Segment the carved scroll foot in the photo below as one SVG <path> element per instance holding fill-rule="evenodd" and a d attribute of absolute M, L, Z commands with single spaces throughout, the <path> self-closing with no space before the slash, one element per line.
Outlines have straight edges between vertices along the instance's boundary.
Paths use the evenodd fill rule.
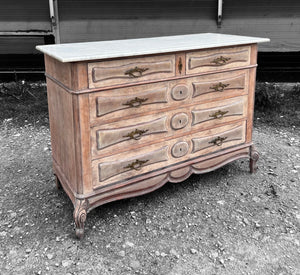
<path fill-rule="evenodd" d="M 62 188 L 62 186 L 60 181 L 58 177 L 57 176 L 56 174 L 55 176 L 55 183 L 56 187 L 58 190 Z"/>
<path fill-rule="evenodd" d="M 250 149 L 250 163 L 249 165 L 250 169 L 250 173 L 255 173 L 257 170 L 257 162 L 259 158 L 259 154 L 257 150 L 256 150 L 254 146 L 251 146 Z"/>
<path fill-rule="evenodd" d="M 81 199 L 77 199 L 75 205 L 74 213 L 73 214 L 76 228 L 75 230 L 76 236 L 80 239 L 82 239 L 84 235 L 84 224 L 86 220 L 87 214 L 88 205 L 88 201 L 84 199 L 80 200 Z"/>

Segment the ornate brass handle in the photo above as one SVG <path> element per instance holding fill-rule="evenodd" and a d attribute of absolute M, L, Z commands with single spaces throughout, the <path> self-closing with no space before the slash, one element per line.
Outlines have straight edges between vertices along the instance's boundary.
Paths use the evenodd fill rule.
<path fill-rule="evenodd" d="M 124 74 L 129 76 L 130 77 L 135 78 L 137 77 L 141 77 L 143 72 L 144 72 L 150 69 L 148 68 L 140 68 L 136 66 L 136 67 L 133 68 L 126 71 Z"/>
<path fill-rule="evenodd" d="M 231 58 L 227 57 L 219 56 L 221 57 L 216 58 L 212 61 L 210 62 L 213 63 L 217 66 L 221 66 L 226 64 Z"/>
<path fill-rule="evenodd" d="M 137 171 L 141 169 L 144 164 L 150 160 L 140 160 L 136 159 L 135 161 L 131 163 L 124 167 L 124 169 L 137 170 Z"/>
<path fill-rule="evenodd" d="M 134 99 L 130 100 L 125 103 L 122 104 L 125 105 L 126 105 L 130 107 L 133 107 L 137 108 L 141 106 L 143 102 L 147 101 L 149 99 L 147 98 L 141 98 L 135 97 Z"/>
<path fill-rule="evenodd" d="M 218 111 L 211 115 L 209 115 L 209 117 L 213 117 L 215 119 L 221 119 L 224 115 L 228 113 L 228 111 L 224 111 L 218 110 Z"/>
<path fill-rule="evenodd" d="M 134 131 L 130 132 L 122 137 L 129 137 L 129 139 L 139 140 L 142 136 L 144 134 L 149 131 L 148 129 L 144 130 L 135 129 Z"/>
<path fill-rule="evenodd" d="M 222 137 L 218 136 L 218 137 L 208 143 L 211 143 L 215 145 L 220 146 L 224 143 L 222 142 L 228 138 L 226 137 Z"/>
<path fill-rule="evenodd" d="M 220 83 L 214 85 L 214 86 L 208 88 L 211 89 L 212 89 L 217 92 L 223 92 L 225 88 L 229 86 L 231 84 L 225 84 L 221 82 L 218 82 Z"/>

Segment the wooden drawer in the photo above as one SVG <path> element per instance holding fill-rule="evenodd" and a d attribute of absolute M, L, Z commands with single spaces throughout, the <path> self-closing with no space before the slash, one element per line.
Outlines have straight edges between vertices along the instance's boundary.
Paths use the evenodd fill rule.
<path fill-rule="evenodd" d="M 220 149 L 226 148 L 230 145 L 235 144 L 235 141 L 236 142 L 240 143 L 245 141 L 245 127 L 241 125 L 228 130 L 224 130 L 223 128 L 219 128 L 217 133 L 212 133 L 212 134 L 208 136 L 194 137 L 192 139 L 193 146 L 192 153 L 201 152 L 205 155 L 204 151 L 209 152 L 209 153 L 214 152 Z"/>
<path fill-rule="evenodd" d="M 106 123 L 136 116 L 144 115 L 151 112 L 167 110 L 171 108 L 180 108 L 185 105 L 189 105 L 203 102 L 244 95 L 248 93 L 249 70 L 242 70 L 228 73 L 220 73 L 163 82 L 164 83 L 145 84 L 132 87 L 112 89 L 107 91 L 93 93 L 89 95 L 90 109 L 90 119 L 92 125 L 98 125 Z"/>
<path fill-rule="evenodd" d="M 125 180 L 175 164 L 179 162 L 186 161 L 191 158 L 211 153 L 236 145 L 245 143 L 246 121 L 241 122 L 235 123 L 187 135 L 179 138 L 163 141 L 159 143 L 146 146 L 141 148 L 95 160 L 92 162 L 93 178 L 93 187 L 95 188 Z"/>
<path fill-rule="evenodd" d="M 192 126 L 200 124 L 204 127 L 210 127 L 215 126 L 222 123 L 242 118 L 247 116 L 247 111 L 248 99 L 246 95 L 242 97 L 231 98 L 226 100 L 224 100 L 198 105 L 192 108 L 191 112 L 192 114 Z"/>
<path fill-rule="evenodd" d="M 225 98 L 229 96 L 235 96 L 243 94 L 248 93 L 249 74 L 249 70 L 240 70 L 242 71 L 237 71 L 229 73 L 219 73 L 202 76 L 197 78 L 193 78 L 192 85 L 192 95 L 193 101 L 203 101 L 213 99 Z"/>
<path fill-rule="evenodd" d="M 118 85 L 123 84 L 121 85 L 142 82 L 151 80 L 162 79 L 176 76 L 175 75 L 175 55 L 161 55 L 163 56 L 148 57 L 116 60 L 110 61 L 93 62 L 88 64 L 88 72 L 89 88 L 97 88 Z"/>
<path fill-rule="evenodd" d="M 219 125 L 233 121 L 244 119 L 247 115 L 247 103 L 248 105 L 247 95 L 238 97 L 230 98 L 226 100 L 213 102 L 204 104 L 194 105 L 165 112 L 138 117 L 131 119 L 119 121 L 105 125 L 92 127 L 91 132 L 91 149 L 93 158 L 107 155 L 122 151 L 127 151 L 150 144 L 159 142 L 163 139 L 170 139 L 209 128 L 215 127 Z"/>
<path fill-rule="evenodd" d="M 186 54 L 186 74 L 191 74 L 208 72 L 221 70 L 250 65 L 250 46 L 244 46 L 242 47 L 233 47 L 220 49 L 210 50 L 204 50 L 192 52 Z"/>

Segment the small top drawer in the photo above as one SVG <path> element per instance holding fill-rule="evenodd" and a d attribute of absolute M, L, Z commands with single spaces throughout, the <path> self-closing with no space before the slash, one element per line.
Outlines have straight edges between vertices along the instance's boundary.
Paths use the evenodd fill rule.
<path fill-rule="evenodd" d="M 246 46 L 242 47 L 235 47 L 227 48 L 212 50 L 204 50 L 192 52 L 186 54 L 186 74 L 191 74 L 208 72 L 221 70 L 238 67 L 250 65 L 250 46 Z"/>
<path fill-rule="evenodd" d="M 175 76 L 175 55 L 160 55 L 162 56 L 144 57 L 142 58 L 126 59 L 108 61 L 94 62 L 88 64 L 88 74 L 89 88 L 98 88 L 117 85 L 121 85 L 142 82 L 152 80 L 167 78 Z"/>

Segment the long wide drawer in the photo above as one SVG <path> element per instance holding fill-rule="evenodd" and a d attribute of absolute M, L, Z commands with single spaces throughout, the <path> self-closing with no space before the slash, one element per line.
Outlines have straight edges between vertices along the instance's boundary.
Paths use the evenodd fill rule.
<path fill-rule="evenodd" d="M 171 139 L 177 137 L 211 128 L 230 122 L 245 119 L 247 115 L 247 103 L 248 105 L 247 95 L 236 97 L 203 104 L 193 105 L 186 107 L 175 109 L 165 112 L 158 112 L 158 113 L 115 122 L 99 126 L 92 127 L 91 132 L 92 157 L 94 158 L 111 154 L 115 154 L 120 151 L 129 150 L 144 146 L 147 144 L 157 143 L 161 140 Z"/>
<path fill-rule="evenodd" d="M 214 152 L 236 145 L 241 144 L 245 142 L 246 120 L 238 123 L 234 123 L 227 125 L 184 136 L 180 138 L 170 140 L 147 146 L 142 149 L 141 148 L 95 160 L 92 162 L 93 178 L 93 187 L 95 188 L 125 180 L 140 175 L 187 160 Z"/>
<path fill-rule="evenodd" d="M 92 93 L 89 95 L 90 109 L 90 119 L 92 125 L 98 125 L 108 123 L 113 121 L 122 120 L 135 116 L 143 115 L 172 108 L 176 108 L 188 105 L 221 99 L 243 95 L 248 93 L 249 70 L 241 70 L 241 71 L 213 74 L 202 76 L 194 77 L 178 80 L 167 81 L 162 83 L 148 84 L 125 88 L 113 89 L 107 91 Z"/>
<path fill-rule="evenodd" d="M 133 83 L 137 83 L 142 81 L 146 81 L 167 78 L 175 76 L 175 55 L 163 55 L 159 56 L 128 59 L 108 61 L 94 62 L 88 64 L 88 72 L 89 88 L 97 88 L 109 86 L 129 84 Z"/>
<path fill-rule="evenodd" d="M 186 54 L 186 74 L 191 74 L 208 72 L 215 71 L 239 67 L 250 65 L 250 46 L 244 46 L 240 47 L 233 47 L 220 49 L 210 50 L 203 50 L 192 52 Z"/>

